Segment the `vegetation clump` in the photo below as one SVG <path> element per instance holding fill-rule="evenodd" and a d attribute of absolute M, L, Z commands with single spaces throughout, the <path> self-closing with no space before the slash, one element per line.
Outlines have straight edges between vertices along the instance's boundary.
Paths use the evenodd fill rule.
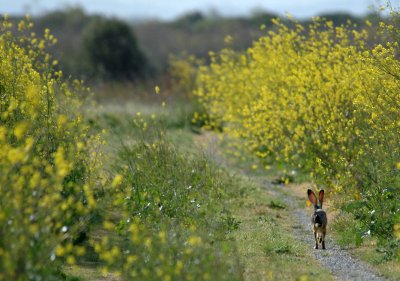
<path fill-rule="evenodd" d="M 0 62 L 2 71 L 0 77 L 0 166 L 0 280 L 42 280 L 45 275 L 47 280 L 55 280 L 59 278 L 62 263 L 73 264 L 77 258 L 85 253 L 85 248 L 75 241 L 84 230 L 96 205 L 95 193 L 96 163 L 97 153 L 95 149 L 98 137 L 89 133 L 89 128 L 83 121 L 82 101 L 77 95 L 86 91 L 79 81 L 62 82 L 62 73 L 54 70 L 57 61 L 52 59 L 44 50 L 57 41 L 46 28 L 42 38 L 29 31 L 33 24 L 29 19 L 20 21 L 14 32 L 11 23 L 5 19 L 1 22 L 0 47 Z"/>
<path fill-rule="evenodd" d="M 236 184 L 227 173 L 215 168 L 205 156 L 184 153 L 175 147 L 158 127 L 158 118 L 154 115 L 143 117 L 139 112 L 134 119 L 126 120 L 124 115 L 109 117 L 110 126 L 89 118 L 84 97 L 88 91 L 80 81 L 65 81 L 61 71 L 54 70 L 58 63 L 45 50 L 57 41 L 47 28 L 41 38 L 31 31 L 33 24 L 29 19 L 23 20 L 13 30 L 13 24 L 5 19 L 1 22 L 0 45 L 0 62 L 2 69 L 0 77 L 0 192 L 0 280 L 69 280 L 74 266 L 82 266 L 89 261 L 105 276 L 109 273 L 125 280 L 139 279 L 154 280 L 211 280 L 215 277 L 221 280 L 241 280 L 240 266 L 235 254 L 234 241 L 227 239 L 232 227 L 224 218 L 231 218 L 227 204 L 228 196 L 234 196 Z M 118 132 L 108 139 L 132 137 L 131 142 L 112 143 L 118 151 L 115 155 L 108 151 L 103 137 L 108 137 L 105 129 Z M 105 158 L 115 164 L 107 165 Z"/>
<path fill-rule="evenodd" d="M 230 176 L 218 169 L 204 156 L 194 154 L 189 157 L 162 136 L 157 133 L 158 121 L 153 121 L 147 126 L 144 120 L 138 122 L 140 126 L 139 130 L 155 130 L 151 133 L 146 135 L 146 139 L 139 139 L 135 145 L 123 145 L 120 149 L 118 159 L 113 168 L 115 176 L 111 184 L 116 188 L 111 191 L 113 200 L 111 209 L 120 211 L 120 216 L 105 222 L 106 229 L 111 230 L 122 240 L 118 243 L 119 239 L 111 239 L 107 236 L 100 241 L 95 241 L 94 247 L 105 267 L 106 271 L 117 273 L 125 280 L 135 278 L 143 280 L 241 280 L 240 264 L 234 256 L 236 252 L 234 242 L 226 238 L 232 227 L 224 218 L 231 215 L 227 203 L 236 192 L 237 185 Z"/>
<path fill-rule="evenodd" d="M 268 166 L 274 163 L 283 163 L 289 169 L 297 169 L 310 174 L 312 178 L 318 185 L 335 193 L 344 194 L 346 199 L 341 205 L 345 211 L 351 212 L 361 222 L 358 237 L 370 235 L 378 239 L 378 247 L 384 250 L 388 258 L 397 257 L 399 249 L 399 215 L 400 173 L 399 167 L 400 151 L 398 146 L 400 118 L 398 91 L 400 80 L 397 74 L 400 64 L 397 58 L 398 43 L 389 41 L 372 47 L 367 45 L 368 34 L 367 30 L 357 30 L 350 24 L 337 27 L 330 21 L 318 18 L 306 27 L 294 21 L 291 28 L 278 20 L 274 21 L 277 30 L 270 31 L 245 52 L 237 52 L 229 48 L 211 55 L 211 64 L 200 68 L 198 78 L 198 89 L 194 92 L 207 110 L 210 127 L 221 127 L 231 137 L 235 153 L 245 147 L 247 151 L 258 157 Z M 395 27 L 382 23 L 383 32 L 387 35 Z"/>
<path fill-rule="evenodd" d="M 96 18 L 87 26 L 83 34 L 83 47 L 93 73 L 97 74 L 104 79 L 118 80 L 143 78 L 147 67 L 145 57 L 139 48 L 136 40 L 130 28 L 126 23 L 116 19 L 110 19 Z"/>

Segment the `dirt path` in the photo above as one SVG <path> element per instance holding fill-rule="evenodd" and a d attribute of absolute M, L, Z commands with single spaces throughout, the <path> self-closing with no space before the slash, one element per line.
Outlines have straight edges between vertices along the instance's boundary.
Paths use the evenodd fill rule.
<path fill-rule="evenodd" d="M 313 255 L 316 261 L 329 270 L 336 279 L 346 281 L 383 281 L 387 280 L 386 278 L 379 276 L 365 263 L 352 257 L 347 251 L 343 249 L 334 242 L 328 233 L 326 240 L 327 250 L 318 250 L 312 249 L 312 255 Z M 291 208 L 294 220 L 297 222 L 293 227 L 293 235 L 299 240 L 309 245 L 313 248 L 315 242 L 312 233 L 310 219 L 310 215 L 305 208 L 301 208 L 295 196 L 288 194 L 288 192 L 283 190 L 283 186 L 264 183 L 263 186 L 269 191 L 273 193 L 278 197 L 283 198 L 287 205 Z M 304 192 L 304 198 L 306 195 L 305 190 Z"/>
<path fill-rule="evenodd" d="M 314 256 L 316 262 L 318 262 L 324 267 L 329 270 L 334 277 L 338 280 L 349 281 L 385 281 L 389 279 L 379 276 L 365 263 L 352 257 L 348 252 L 337 245 L 328 234 L 326 240 L 327 246 L 327 250 L 317 250 L 313 249 L 314 244 L 314 240 L 311 229 L 310 216 L 305 208 L 300 207 L 299 200 L 302 189 L 298 187 L 296 192 L 288 190 L 281 185 L 276 185 L 264 179 L 260 184 L 267 192 L 278 198 L 283 198 L 285 202 L 291 210 L 293 216 L 292 217 L 296 223 L 293 226 L 293 234 L 296 239 L 310 246 L 312 256 Z M 218 163 L 229 168 L 229 164 L 225 160 L 217 144 L 217 139 L 214 134 L 200 135 L 197 140 L 214 160 Z M 304 203 L 306 195 L 304 188 Z"/>

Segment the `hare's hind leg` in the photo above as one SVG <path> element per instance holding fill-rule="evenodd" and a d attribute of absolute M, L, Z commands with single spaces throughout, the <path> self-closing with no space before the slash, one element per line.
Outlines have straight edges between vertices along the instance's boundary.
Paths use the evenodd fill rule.
<path fill-rule="evenodd" d="M 323 240 L 322 241 L 322 249 L 326 250 L 324 249 L 326 249 L 325 244 L 325 239 L 326 231 L 323 231 L 322 236 Z"/>
<path fill-rule="evenodd" d="M 318 249 L 318 244 L 317 233 L 314 229 L 313 234 L 314 232 L 315 244 L 315 249 Z"/>

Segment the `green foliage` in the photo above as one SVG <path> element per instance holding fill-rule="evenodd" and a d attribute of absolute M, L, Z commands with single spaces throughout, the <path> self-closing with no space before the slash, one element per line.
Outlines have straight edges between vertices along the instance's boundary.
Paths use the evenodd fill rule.
<path fill-rule="evenodd" d="M 296 255 L 300 252 L 298 246 L 292 238 L 286 234 L 281 230 L 279 228 L 277 224 L 273 219 L 268 217 L 264 217 L 263 223 L 267 225 L 266 229 L 268 229 L 268 233 L 264 233 L 270 238 L 266 241 L 266 245 L 264 247 L 264 251 L 266 255 L 277 254 L 279 255 L 286 254 Z"/>
<path fill-rule="evenodd" d="M 146 59 L 140 49 L 130 27 L 125 22 L 115 19 L 96 18 L 87 26 L 83 32 L 83 45 L 85 53 L 95 74 L 99 74 L 102 78 L 115 80 L 136 79 L 144 76 L 147 70 L 147 64 Z"/>
<path fill-rule="evenodd" d="M 222 219 L 224 223 L 227 230 L 227 232 L 231 232 L 239 229 L 240 227 L 241 222 L 232 216 L 230 215 L 226 215 L 222 217 Z"/>
<path fill-rule="evenodd" d="M 186 28 L 194 25 L 205 20 L 206 20 L 204 15 L 200 12 L 196 11 L 189 13 L 182 16 L 175 20 L 174 23 L 177 27 Z"/>
<path fill-rule="evenodd" d="M 278 200 L 271 200 L 269 204 L 268 203 L 268 207 L 269 207 L 273 209 L 286 209 L 287 207 L 285 203 L 281 200 L 277 199 Z"/>
<path fill-rule="evenodd" d="M 332 230 L 335 236 L 337 242 L 342 246 L 353 246 L 351 245 L 360 246 L 363 240 L 363 235 L 368 235 L 367 233 L 363 233 L 359 230 L 361 229 L 360 222 L 355 219 L 353 215 L 349 212 L 341 212 L 335 218 L 332 224 Z"/>
<path fill-rule="evenodd" d="M 240 280 L 240 267 L 234 255 L 235 249 L 233 242 L 228 240 L 226 234 L 238 228 L 238 222 L 229 215 L 229 207 L 226 203 L 228 196 L 235 194 L 232 190 L 237 183 L 224 172 L 216 168 L 208 159 L 201 155 L 182 153 L 171 143 L 167 141 L 156 120 L 148 122 L 140 119 L 130 125 L 134 131 L 153 131 L 140 134 L 135 132 L 136 138 L 134 143 L 123 143 L 119 150 L 118 156 L 112 169 L 114 176 L 110 184 L 116 189 L 110 191 L 114 202 L 113 209 L 120 210 L 119 220 L 111 220 L 104 225 L 109 229 L 114 229 L 122 240 L 119 244 L 106 238 L 101 241 L 95 241 L 94 247 L 110 272 L 117 272 L 126 280 L 133 278 L 149 280 L 213 280 Z"/>
<path fill-rule="evenodd" d="M 211 127 L 222 126 L 227 135 L 231 137 L 233 153 L 243 150 L 260 158 L 264 164 L 278 163 L 310 173 L 315 182 L 327 189 L 345 194 L 349 206 L 342 206 L 352 212 L 361 222 L 359 231 L 370 234 L 378 239 L 378 246 L 386 249 L 388 258 L 394 258 L 398 252 L 399 201 L 400 197 L 399 165 L 400 151 L 398 146 L 400 123 L 398 90 L 400 82 L 397 72 L 400 66 L 397 56 L 398 43 L 390 42 L 368 49 L 368 30 L 357 31 L 352 25 L 335 27 L 332 21 L 317 19 L 306 28 L 295 21 L 289 26 L 276 19 L 276 30 L 261 38 L 245 52 L 237 52 L 228 48 L 217 54 L 211 54 L 211 64 L 200 68 L 196 94 L 207 109 Z M 381 24 L 386 32 L 394 28 Z"/>
<path fill-rule="evenodd" d="M 351 22 L 352 24 L 361 25 L 363 24 L 363 19 L 352 15 L 347 13 L 330 13 L 326 14 L 321 14 L 320 17 L 325 19 L 328 21 L 332 21 L 332 23 L 336 26 L 346 25 Z"/>
<path fill-rule="evenodd" d="M 54 70 L 53 66 L 57 64 L 46 52 L 46 48 L 57 41 L 46 29 L 42 38 L 29 32 L 33 24 L 28 20 L 22 20 L 14 30 L 10 22 L 5 19 L 0 22 L 0 62 L 1 66 L 0 85 L 0 171 L 0 280 L 58 280 L 61 275 L 61 263 L 73 264 L 79 256 L 83 255 L 86 249 L 77 243 L 78 236 L 87 229 L 86 225 L 96 205 L 94 197 L 94 183 L 98 167 L 95 162 L 97 137 L 89 135 L 89 129 L 83 122 L 83 103 L 77 96 L 87 90 L 77 81 L 67 83 L 62 81 L 62 73 Z"/>

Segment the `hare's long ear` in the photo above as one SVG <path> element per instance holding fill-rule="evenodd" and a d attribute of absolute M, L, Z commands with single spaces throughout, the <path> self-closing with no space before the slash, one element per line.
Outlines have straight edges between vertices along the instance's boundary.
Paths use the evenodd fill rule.
<path fill-rule="evenodd" d="M 320 207 L 322 208 L 324 196 L 324 190 L 321 190 L 319 193 L 319 199 Z"/>
<path fill-rule="evenodd" d="M 307 190 L 308 197 L 310 201 L 313 205 L 313 206 L 317 206 L 317 199 L 315 193 L 310 189 Z"/>

